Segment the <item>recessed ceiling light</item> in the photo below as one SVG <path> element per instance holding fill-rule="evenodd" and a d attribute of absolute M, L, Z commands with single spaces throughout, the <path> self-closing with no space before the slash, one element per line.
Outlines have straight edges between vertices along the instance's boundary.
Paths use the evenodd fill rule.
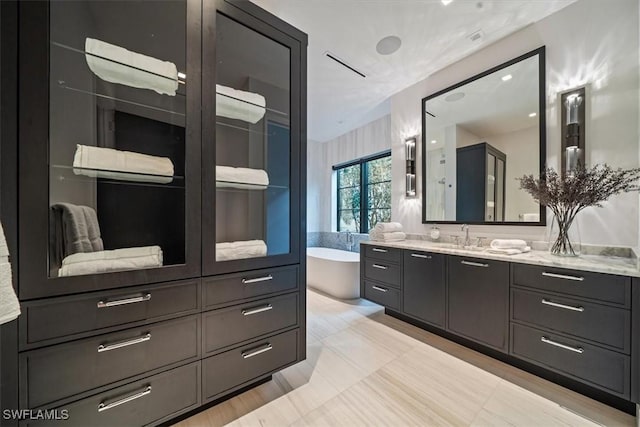
<path fill-rule="evenodd" d="M 437 140 L 431 140 L 431 144 L 436 144 L 437 142 Z"/>
<path fill-rule="evenodd" d="M 401 39 L 396 36 L 387 36 L 382 39 L 378 42 L 376 46 L 376 50 L 379 54 L 384 55 L 389 55 L 397 51 L 400 47 L 402 43 Z"/>
<path fill-rule="evenodd" d="M 534 113 L 530 113 L 529 116 L 530 117 L 536 117 L 537 115 L 537 113 L 533 112 Z"/>
<path fill-rule="evenodd" d="M 454 0 L 441 0 L 442 4 L 446 6 L 452 2 Z"/>
<path fill-rule="evenodd" d="M 465 93 L 463 92 L 456 92 L 454 93 L 449 95 L 445 97 L 445 101 L 449 102 L 453 102 L 458 101 L 464 98 L 465 97 Z"/>
<path fill-rule="evenodd" d="M 502 77 L 502 81 L 507 81 L 512 79 L 512 75 L 511 74 L 507 74 L 509 75 L 506 75 Z"/>

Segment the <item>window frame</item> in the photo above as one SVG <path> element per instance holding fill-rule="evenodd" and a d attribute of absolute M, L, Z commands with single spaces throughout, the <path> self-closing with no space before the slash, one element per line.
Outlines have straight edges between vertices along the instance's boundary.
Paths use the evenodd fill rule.
<path fill-rule="evenodd" d="M 381 159 L 387 157 L 391 158 L 391 150 L 387 150 L 363 157 L 347 162 L 332 166 L 332 170 L 338 172 L 342 169 L 358 165 L 360 170 L 360 185 L 340 188 L 339 175 L 337 175 L 336 180 L 336 226 L 337 232 L 341 232 L 340 227 L 340 211 L 346 209 L 340 209 L 340 190 L 346 188 L 360 188 L 360 229 L 354 232 L 365 234 L 370 230 L 365 230 L 368 222 L 369 204 L 368 189 L 369 185 L 368 178 L 367 163 L 372 161 Z M 371 185 L 386 183 L 392 180 L 371 183 Z"/>

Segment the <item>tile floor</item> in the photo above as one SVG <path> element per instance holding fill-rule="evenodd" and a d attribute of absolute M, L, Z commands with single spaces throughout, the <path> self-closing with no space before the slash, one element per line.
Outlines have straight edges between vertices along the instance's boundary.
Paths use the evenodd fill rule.
<path fill-rule="evenodd" d="M 617 426 L 634 426 L 634 417 L 437 336 L 386 315 L 381 307 L 364 300 L 340 301 L 308 290 L 308 345 L 307 360 L 274 375 L 273 380 L 178 423 L 178 427 L 237 426 L 440 426 L 553 426 L 557 425 L 586 426 L 598 425 Z"/>

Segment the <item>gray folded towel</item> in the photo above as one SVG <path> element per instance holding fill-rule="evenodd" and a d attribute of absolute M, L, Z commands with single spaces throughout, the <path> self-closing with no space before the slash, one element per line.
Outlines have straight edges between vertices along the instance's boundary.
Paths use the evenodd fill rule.
<path fill-rule="evenodd" d="M 100 229 L 96 213 L 94 209 L 87 206 L 75 205 L 67 203 L 59 203 L 52 206 L 55 225 L 57 250 L 56 250 L 59 260 L 75 253 L 82 253 L 100 251 L 105 249 L 101 237 Z"/>

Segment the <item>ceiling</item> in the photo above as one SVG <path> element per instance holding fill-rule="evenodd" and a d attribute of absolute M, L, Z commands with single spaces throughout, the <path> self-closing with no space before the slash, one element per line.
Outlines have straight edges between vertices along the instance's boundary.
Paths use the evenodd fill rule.
<path fill-rule="evenodd" d="M 389 97 L 454 62 L 517 30 L 542 19 L 577 0 L 455 0 L 445 7 L 440 0 L 251 0 L 255 3 L 305 32 L 309 35 L 308 59 L 308 139 L 321 142 L 329 140 L 389 113 Z M 402 38 L 400 50 L 384 57 L 375 51 L 378 40 L 391 35 Z M 368 76 L 364 79 L 323 55 L 329 51 Z M 479 30 L 483 31 L 483 38 L 473 42 L 467 37 Z"/>

